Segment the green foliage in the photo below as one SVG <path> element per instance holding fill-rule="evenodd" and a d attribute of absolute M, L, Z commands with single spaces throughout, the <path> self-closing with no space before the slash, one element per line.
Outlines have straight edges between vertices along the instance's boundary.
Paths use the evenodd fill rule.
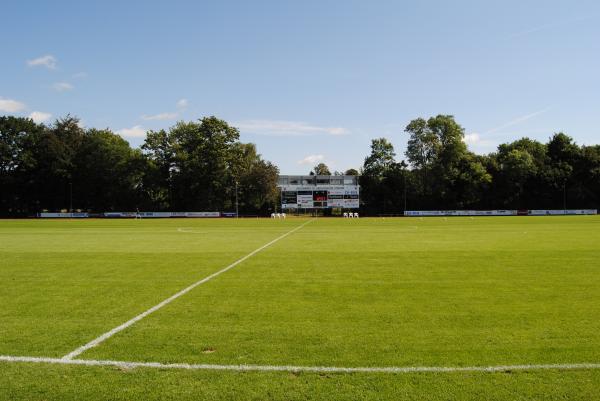
<path fill-rule="evenodd" d="M 45 210 L 60 210 L 72 207 L 91 211 L 124 210 L 198 210 L 231 211 L 235 209 L 236 193 L 240 212 L 247 214 L 264 214 L 274 210 L 278 201 L 276 183 L 278 168 L 261 158 L 254 145 L 240 143 L 238 130 L 217 117 L 207 117 L 197 121 L 181 122 L 167 130 L 149 131 L 140 150 L 131 149 L 128 143 L 108 130 L 82 129 L 77 118 L 68 115 L 47 126 L 35 123 L 28 118 L 0 117 L 0 215 L 26 215 Z M 409 136 L 404 161 L 398 161 L 392 143 L 385 138 L 374 139 L 360 172 L 362 213 L 371 214 L 399 214 L 407 207 L 413 209 L 509 208 L 514 209 L 541 208 L 600 208 L 600 146 L 579 146 L 565 133 L 556 133 L 546 144 L 524 137 L 513 142 L 499 145 L 497 151 L 488 155 L 477 155 L 469 151 L 464 141 L 464 130 L 451 115 L 439 115 L 427 119 L 418 118 L 407 124 L 405 131 Z M 328 176 L 332 171 L 321 162 L 310 173 Z M 359 175 L 356 169 L 348 169 L 344 174 Z"/>
<path fill-rule="evenodd" d="M 166 160 L 160 163 L 164 175 L 172 193 L 171 208 L 181 210 L 233 210 L 235 206 L 235 188 L 237 183 L 239 191 L 238 195 L 241 212 L 248 213 L 264 212 L 275 205 L 276 194 L 276 183 L 278 171 L 272 164 L 262 161 L 253 144 L 243 144 L 239 142 L 239 131 L 225 122 L 214 117 L 208 117 L 196 122 L 180 122 L 166 133 L 166 139 L 159 139 L 159 152 L 150 155 L 153 160 Z M 153 141 L 145 145 L 148 150 L 157 148 L 155 137 L 149 137 Z M 169 152 L 161 150 L 167 145 L 173 150 Z"/>
<path fill-rule="evenodd" d="M 328 166 L 324 163 L 318 163 L 313 169 L 310 173 L 312 175 L 331 175 L 331 173 Z"/>
<path fill-rule="evenodd" d="M 43 131 L 43 126 L 35 124 L 32 120 L 7 116 L 9 117 L 0 117 L 0 213 L 18 213 L 27 208 L 26 194 L 35 177 L 30 173 L 35 169 L 37 162 L 35 155 L 35 147 Z"/>
<path fill-rule="evenodd" d="M 406 202 L 411 209 L 454 209 L 473 208 L 478 209 L 495 208 L 499 209 L 556 208 L 568 207 L 575 208 L 598 208 L 600 201 L 600 180 L 598 176 L 598 147 L 580 147 L 568 136 L 562 133 L 555 134 L 546 145 L 527 137 L 499 146 L 497 152 L 489 155 L 476 155 L 468 150 L 463 140 L 465 131 L 451 116 L 440 115 L 427 119 L 419 118 L 410 122 L 405 130 L 409 137 L 405 155 L 412 169 L 394 174 L 393 148 L 385 138 L 374 141 L 371 153 L 365 161 L 361 178 L 363 211 L 370 214 L 401 213 Z"/>
<path fill-rule="evenodd" d="M 196 122 L 180 122 L 169 130 L 149 131 L 141 150 L 132 149 L 128 142 L 109 130 L 82 129 L 77 118 L 68 116 L 49 126 L 38 125 L 29 119 L 10 117 L 0 117 L 0 182 L 3 190 L 0 196 L 0 214 L 31 214 L 44 210 L 58 210 L 71 208 L 100 212 L 106 211 L 143 209 L 150 210 L 233 210 L 236 181 L 239 187 L 240 211 L 247 213 L 265 213 L 274 206 L 277 198 L 276 183 L 278 171 L 274 165 L 261 159 L 254 145 L 239 143 L 239 131 L 216 117 L 208 117 Z"/>
<path fill-rule="evenodd" d="M 73 172 L 73 184 L 76 189 L 74 204 L 84 210 L 94 210 L 115 211 L 119 209 L 134 210 L 140 203 L 142 183 L 142 175 L 146 168 L 147 161 L 143 157 L 140 151 L 131 149 L 127 141 L 110 131 L 90 129 L 85 134 L 74 160 L 76 167 Z"/>
<path fill-rule="evenodd" d="M 373 139 L 371 143 L 371 154 L 365 159 L 363 167 L 363 174 L 368 176 L 377 177 L 381 176 L 387 169 L 391 167 L 394 162 L 395 154 L 393 146 L 386 138 L 380 138 L 376 139 Z"/>
<path fill-rule="evenodd" d="M 441 147 L 440 139 L 429 129 L 427 121 L 421 118 L 411 121 L 406 127 L 405 132 L 409 133 L 410 137 L 408 141 L 406 155 L 409 162 L 415 168 L 420 169 L 424 169 L 431 165 L 438 157 Z"/>

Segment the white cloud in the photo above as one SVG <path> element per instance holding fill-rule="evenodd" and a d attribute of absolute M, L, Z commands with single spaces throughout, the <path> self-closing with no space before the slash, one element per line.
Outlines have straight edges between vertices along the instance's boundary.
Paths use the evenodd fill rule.
<path fill-rule="evenodd" d="M 45 122 L 51 118 L 53 116 L 49 113 L 48 113 L 37 111 L 32 111 L 34 112 L 30 113 L 28 117 L 32 119 L 33 121 L 37 123 L 41 123 Z"/>
<path fill-rule="evenodd" d="M 309 155 L 302 159 L 298 161 L 298 164 L 303 165 L 315 165 L 315 164 L 324 160 L 324 156 L 321 154 L 317 154 L 315 155 Z"/>
<path fill-rule="evenodd" d="M 67 82 L 57 82 L 52 85 L 53 89 L 60 92 L 73 90 L 74 88 L 75 87 L 71 84 Z"/>
<path fill-rule="evenodd" d="M 0 97 L 0 111 L 2 112 L 13 113 L 21 111 L 25 109 L 26 105 L 23 103 L 15 100 L 9 99 L 7 99 Z"/>
<path fill-rule="evenodd" d="M 176 107 L 179 109 L 183 109 L 187 108 L 188 104 L 188 100 L 184 98 L 182 98 L 176 103 Z"/>
<path fill-rule="evenodd" d="M 481 139 L 479 134 L 477 133 L 470 133 L 472 134 L 468 134 L 464 135 L 463 140 L 465 143 L 470 144 L 475 144 L 479 142 L 480 142 Z"/>
<path fill-rule="evenodd" d="M 152 115 L 142 115 L 140 119 L 148 121 L 157 120 L 172 120 L 178 118 L 180 114 L 184 111 L 188 104 L 187 99 L 180 99 L 176 104 L 178 111 L 174 112 L 165 112 Z"/>
<path fill-rule="evenodd" d="M 116 131 L 116 133 L 123 137 L 136 138 L 142 138 L 146 136 L 146 131 L 143 127 L 139 125 L 136 125 L 130 128 L 124 128 L 120 130 Z"/>
<path fill-rule="evenodd" d="M 178 117 L 178 113 L 175 112 L 171 113 L 166 112 L 168 113 L 161 113 L 154 115 L 143 115 L 141 118 L 148 121 L 155 120 L 170 120 L 174 119 Z"/>
<path fill-rule="evenodd" d="M 322 134 L 336 136 L 346 135 L 350 132 L 346 129 L 341 127 L 325 127 L 312 125 L 302 122 L 275 120 L 248 120 L 233 124 L 241 129 L 239 130 L 255 134 L 277 136 L 299 136 L 318 135 Z"/>
<path fill-rule="evenodd" d="M 26 61 L 28 65 L 33 67 L 38 66 L 43 66 L 49 69 L 55 69 L 57 64 L 57 60 L 54 56 L 50 55 L 46 55 L 30 60 Z"/>
<path fill-rule="evenodd" d="M 72 78 L 76 79 L 80 79 L 87 78 L 88 74 L 85 72 L 79 72 L 72 75 Z"/>

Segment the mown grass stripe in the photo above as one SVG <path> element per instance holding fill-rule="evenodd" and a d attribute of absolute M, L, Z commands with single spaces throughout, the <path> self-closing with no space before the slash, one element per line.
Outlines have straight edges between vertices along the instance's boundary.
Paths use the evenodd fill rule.
<path fill-rule="evenodd" d="M 196 287 L 224 273 L 258 253 L 286 237 L 302 228 L 314 220 L 309 220 L 260 247 L 222 269 L 194 283 L 178 292 L 173 295 L 122 324 L 114 328 L 62 357 L 63 360 L 69 360 L 78 356 L 87 350 L 96 346 L 105 341 L 109 338 L 131 326 L 145 317 L 167 305 L 176 299 L 184 295 Z"/>

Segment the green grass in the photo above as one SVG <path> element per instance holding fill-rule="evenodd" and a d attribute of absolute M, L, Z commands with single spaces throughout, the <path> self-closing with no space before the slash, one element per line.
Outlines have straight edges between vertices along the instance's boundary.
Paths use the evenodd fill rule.
<path fill-rule="evenodd" d="M 84 359 L 194 363 L 329 366 L 471 366 L 600 362 L 600 216 L 541 217 L 362 219 L 318 219 L 227 272 L 206 283 L 80 356 Z M 61 357 L 198 280 L 222 268 L 298 225 L 306 220 L 171 220 L 0 221 L 0 355 Z M 94 399 L 434 399 L 521 399 L 526 400 L 599 399 L 600 370 L 545 370 L 486 373 L 335 374 L 190 371 L 0 363 L 0 399 L 45 400 Z"/>

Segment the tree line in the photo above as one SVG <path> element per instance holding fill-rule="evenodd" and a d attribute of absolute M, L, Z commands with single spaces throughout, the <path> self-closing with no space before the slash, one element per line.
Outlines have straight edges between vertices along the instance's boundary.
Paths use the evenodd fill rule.
<path fill-rule="evenodd" d="M 0 118 L 0 215 L 31 215 L 41 211 L 78 210 L 99 212 L 144 210 L 151 211 L 234 211 L 237 198 L 240 214 L 263 214 L 274 208 L 278 198 L 276 185 L 279 172 L 276 166 L 260 157 L 254 144 L 239 142 L 239 130 L 212 116 L 191 122 L 180 122 L 167 130 L 149 131 L 140 149 L 133 149 L 125 139 L 107 129 L 82 129 L 77 118 L 67 116 L 48 126 L 34 123 L 31 119 L 6 116 Z"/>
<path fill-rule="evenodd" d="M 144 210 L 151 211 L 234 211 L 237 198 L 240 214 L 266 214 L 276 209 L 279 202 L 277 186 L 278 167 L 260 157 L 254 144 L 240 142 L 239 130 L 214 116 L 196 121 L 178 123 L 167 130 L 149 131 L 140 149 L 132 148 L 127 141 L 108 129 L 82 128 L 77 117 L 67 116 L 49 125 L 38 124 L 27 118 L 7 116 L 0 118 L 0 215 L 32 215 L 40 211 L 79 210 L 96 212 Z M 527 138 L 500 145 L 494 153 L 479 155 L 469 151 L 464 141 L 464 130 L 450 115 L 439 115 L 428 119 L 419 118 L 412 121 L 405 128 L 408 140 L 405 159 L 398 160 L 393 146 L 387 138 L 372 139 L 370 151 L 361 167 L 333 174 L 361 175 L 361 212 L 370 215 L 400 213 L 404 210 L 451 209 L 525 209 L 598 208 L 600 201 L 600 146 L 580 146 L 564 133 L 554 134 L 546 144 Z M 332 174 L 327 166 L 321 162 L 309 173 L 319 175 Z"/>
<path fill-rule="evenodd" d="M 598 208 L 600 201 L 600 146 L 579 146 L 568 136 L 563 133 L 555 133 L 546 144 L 527 138 L 499 145 L 496 151 L 487 155 L 478 155 L 468 150 L 464 140 L 464 130 L 451 115 L 440 115 L 427 119 L 419 118 L 412 121 L 405 128 L 408 140 L 405 160 L 398 161 L 392 144 L 385 138 L 373 139 L 371 145 L 371 152 L 366 158 L 361 170 L 361 195 L 364 212 L 371 214 L 385 214 L 400 213 L 404 210 L 514 209 Z"/>

